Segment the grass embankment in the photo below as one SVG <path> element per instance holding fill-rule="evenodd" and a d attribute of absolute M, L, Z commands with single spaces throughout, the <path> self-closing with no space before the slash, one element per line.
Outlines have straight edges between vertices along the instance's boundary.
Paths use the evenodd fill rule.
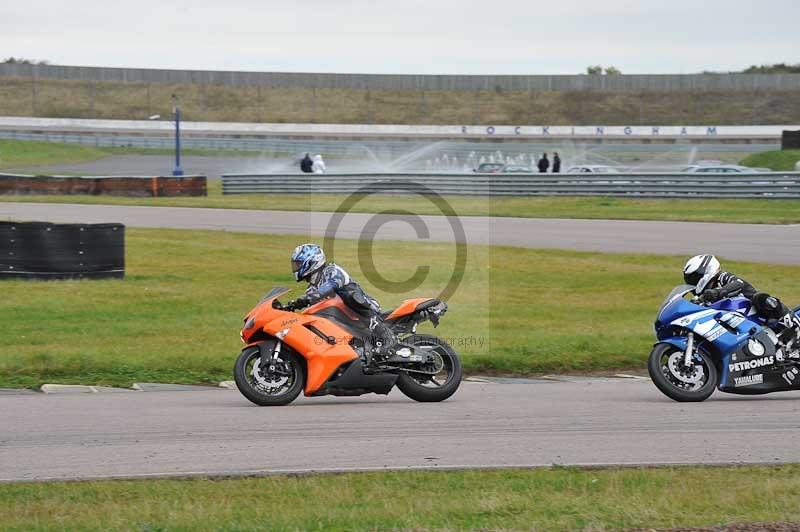
<path fill-rule="evenodd" d="M 139 381 L 199 383 L 230 380 L 232 363 L 241 346 L 238 336 L 242 317 L 271 286 L 280 285 L 301 289 L 290 277 L 288 254 L 309 237 L 164 230 L 129 229 L 127 236 L 127 279 L 111 281 L 3 282 L 0 303 L 0 386 L 36 386 L 44 382 L 126 385 Z M 469 246 L 464 281 L 449 302 L 451 309 L 435 333 L 453 340 L 469 371 L 527 373 L 642 368 L 653 341 L 652 320 L 667 291 L 680 280 L 685 257 L 606 254 Z M 357 241 L 339 240 L 334 257 L 388 308 L 408 297 L 436 296 L 447 283 L 454 266 L 455 248 L 452 244 L 375 241 L 375 266 L 382 276 L 397 282 L 409 278 L 419 265 L 430 265 L 431 273 L 423 285 L 399 295 L 378 290 L 358 267 Z M 795 267 L 726 263 L 727 267 L 791 303 L 800 300 L 800 272 Z"/>
<path fill-rule="evenodd" d="M 447 530 L 598 530 L 667 527 L 693 527 L 717 524 L 800 521 L 800 465 L 772 467 L 587 470 L 560 469 L 527 471 L 463 472 L 401 472 L 227 480 L 175 480 L 15 484 L 0 485 L 0 520 L 7 531 L 67 529 L 94 530 L 415 530 L 424 529 Z"/>
<path fill-rule="evenodd" d="M 752 154 L 741 160 L 740 164 L 745 166 L 769 168 L 775 171 L 794 171 L 796 163 L 800 160 L 800 150 L 780 150 L 776 151 L 769 151 Z"/>
<path fill-rule="evenodd" d="M 761 124 L 800 123 L 800 99 L 796 90 L 751 92 L 739 90 L 623 91 L 513 91 L 491 88 L 487 90 L 393 90 L 215 85 L 186 83 L 180 84 L 110 81 L 103 82 L 0 77 L 0 115 L 90 118 L 143 119 L 154 114 L 171 116 L 172 94 L 180 94 L 183 115 L 186 120 L 207 121 L 318 123 L 450 124 L 635 125 L 639 124 L 682 125 L 700 124 L 729 125 L 751 124 L 755 118 Z"/>

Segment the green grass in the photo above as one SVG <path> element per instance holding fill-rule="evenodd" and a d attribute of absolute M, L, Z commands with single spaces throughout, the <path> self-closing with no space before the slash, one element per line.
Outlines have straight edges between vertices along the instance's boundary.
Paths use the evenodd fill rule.
<path fill-rule="evenodd" d="M 100 148 L 79 145 L 56 143 L 7 140 L 0 140 L 0 169 L 20 168 L 20 167 L 81 162 L 100 159 L 108 155 L 106 151 Z"/>
<path fill-rule="evenodd" d="M 169 230 L 128 229 L 127 240 L 127 276 L 126 280 L 47 282 L 3 281 L 0 303 L 0 386 L 33 387 L 45 382 L 126 385 L 139 381 L 198 383 L 230 380 L 233 361 L 241 346 L 238 336 L 242 317 L 271 286 L 301 287 L 289 279 L 289 251 L 308 237 Z M 451 309 L 435 333 L 454 340 L 469 372 L 537 373 L 642 368 L 653 341 L 652 320 L 666 292 L 680 281 L 685 257 L 585 253 L 478 246 L 469 246 L 464 281 L 449 302 Z M 378 290 L 359 266 L 356 240 L 339 240 L 334 257 L 388 308 L 408 297 L 436 296 L 447 283 L 454 266 L 454 244 L 375 241 L 375 267 L 384 277 L 397 281 L 409 278 L 419 264 L 431 266 L 431 273 L 423 285 L 400 294 Z M 796 267 L 725 263 L 727 267 L 792 304 L 800 301 L 800 272 Z"/>
<path fill-rule="evenodd" d="M 175 152 L 169 149 L 127 147 L 99 147 L 76 144 L 0 139 L 0 170 L 24 169 L 30 167 L 86 162 L 97 160 L 113 155 L 169 155 Z M 182 154 L 188 156 L 221 156 L 258 157 L 258 152 L 235 150 L 188 148 L 182 148 Z"/>
<path fill-rule="evenodd" d="M 718 200 L 682 200 L 557 197 L 488 198 L 451 196 L 444 198 L 460 216 L 478 216 L 544 218 L 651 220 L 741 223 L 787 224 L 800 223 L 800 200 L 740 199 Z M 264 194 L 222 195 L 220 180 L 210 179 L 208 183 L 208 197 L 145 198 L 100 196 L 0 196 L 0 202 L 23 202 L 196 207 L 228 209 L 310 211 L 334 212 L 348 196 L 319 194 L 305 195 L 283 195 L 277 196 Z M 389 211 L 406 210 L 419 214 L 441 215 L 440 210 L 426 199 L 411 196 L 377 195 L 359 201 L 351 212 L 373 213 Z"/>
<path fill-rule="evenodd" d="M 800 159 L 800 150 L 780 150 L 778 151 L 769 151 L 752 154 L 740 161 L 743 166 L 769 168 L 775 171 L 795 171 L 795 165 Z"/>
<path fill-rule="evenodd" d="M 227 480 L 175 480 L 0 484 L 0 521 L 5 531 L 72 530 L 332 530 L 601 530 L 664 527 L 694 527 L 720 524 L 800 521 L 800 465 L 774 467 L 629 469 L 615 470 L 588 470 L 566 469 L 471 472 L 396 472 Z"/>

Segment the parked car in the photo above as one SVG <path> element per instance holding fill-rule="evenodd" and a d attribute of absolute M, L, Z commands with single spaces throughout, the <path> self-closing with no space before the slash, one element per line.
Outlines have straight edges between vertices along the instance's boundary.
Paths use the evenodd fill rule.
<path fill-rule="evenodd" d="M 570 166 L 565 173 L 620 173 L 620 171 L 613 167 L 605 165 L 579 165 L 575 166 Z"/>
<path fill-rule="evenodd" d="M 482 163 L 477 167 L 473 171 L 477 173 L 483 173 L 496 174 L 502 172 L 506 164 L 500 163 Z"/>
<path fill-rule="evenodd" d="M 685 168 L 681 171 L 689 173 L 712 173 L 716 174 L 727 173 L 749 173 L 771 171 L 768 169 L 747 167 L 738 165 L 726 164 L 719 165 L 691 165 Z"/>
<path fill-rule="evenodd" d="M 506 165 L 502 170 L 503 173 L 533 173 L 533 171 L 530 167 L 526 166 L 518 165 Z"/>
<path fill-rule="evenodd" d="M 501 163 L 482 163 L 476 169 L 472 170 L 477 173 L 489 173 L 493 174 L 506 173 L 534 173 L 531 167 L 520 165 L 508 165 Z"/>

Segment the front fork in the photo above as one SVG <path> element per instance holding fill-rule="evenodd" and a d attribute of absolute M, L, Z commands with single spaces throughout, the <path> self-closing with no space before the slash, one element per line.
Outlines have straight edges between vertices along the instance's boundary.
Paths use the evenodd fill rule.
<path fill-rule="evenodd" d="M 684 367 L 690 367 L 693 365 L 692 361 L 694 353 L 694 332 L 689 332 L 687 336 L 687 342 L 686 349 L 684 353 Z"/>
<path fill-rule="evenodd" d="M 260 357 L 261 361 L 260 366 L 261 373 L 267 372 L 271 373 L 275 371 L 277 362 L 281 349 L 282 343 L 280 340 L 276 340 L 275 347 L 271 348 L 271 342 L 264 342 L 259 345 Z"/>

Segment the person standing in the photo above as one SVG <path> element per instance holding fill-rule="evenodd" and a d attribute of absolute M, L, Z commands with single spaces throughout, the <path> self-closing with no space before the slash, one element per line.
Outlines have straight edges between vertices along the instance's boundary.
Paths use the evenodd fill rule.
<path fill-rule="evenodd" d="M 310 157 L 309 153 L 306 153 L 304 158 L 300 162 L 300 168 L 302 172 L 307 173 L 312 173 L 313 162 Z"/>
<path fill-rule="evenodd" d="M 553 158 L 552 169 L 552 173 L 560 173 L 561 164 L 561 160 L 557 152 L 554 152 Z"/>
<path fill-rule="evenodd" d="M 547 157 L 547 153 L 544 153 L 542 158 L 539 160 L 538 164 L 538 168 L 540 173 L 546 173 L 549 167 L 550 167 L 550 163 Z"/>
<path fill-rule="evenodd" d="M 324 174 L 326 171 L 326 166 L 320 154 L 314 156 L 313 162 L 312 169 L 315 174 Z"/>

